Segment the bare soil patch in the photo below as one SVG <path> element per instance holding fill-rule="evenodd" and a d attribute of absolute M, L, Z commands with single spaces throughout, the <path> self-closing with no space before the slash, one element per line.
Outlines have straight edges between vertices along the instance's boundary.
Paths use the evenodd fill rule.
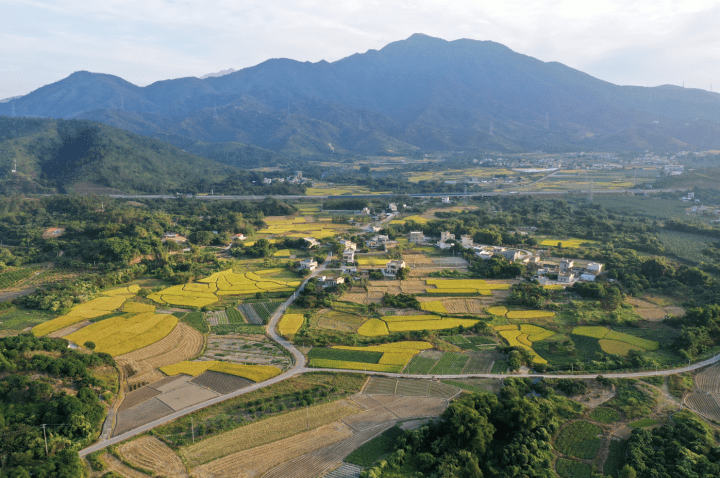
<path fill-rule="evenodd" d="M 178 456 L 166 445 L 155 437 L 148 436 L 144 436 L 140 438 L 124 444 L 120 446 L 119 450 L 126 460 L 135 465 L 148 470 L 151 470 L 162 476 L 169 478 L 187 478 L 188 475 L 182 462 Z"/>
<path fill-rule="evenodd" d="M 189 407 L 208 400 L 218 396 L 217 393 L 199 386 L 189 383 L 187 383 L 182 386 L 174 390 L 161 394 L 155 398 L 159 400 L 171 408 L 175 411 L 179 411 Z"/>
<path fill-rule="evenodd" d="M 254 382 L 243 378 L 227 374 L 210 371 L 207 371 L 190 380 L 190 382 L 200 386 L 214 391 L 219 394 L 227 394 L 246 387 L 252 385 Z"/>
<path fill-rule="evenodd" d="M 168 415 L 175 411 L 155 397 L 140 404 L 128 409 L 118 412 L 113 436 L 117 436 L 138 427 Z"/>

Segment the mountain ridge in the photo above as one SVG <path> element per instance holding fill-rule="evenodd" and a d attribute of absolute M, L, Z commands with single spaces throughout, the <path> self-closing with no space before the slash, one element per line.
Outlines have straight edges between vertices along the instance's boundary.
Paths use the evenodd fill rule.
<path fill-rule="evenodd" d="M 720 113 L 720 95 L 701 90 L 663 85 L 656 87 L 618 86 L 557 62 L 545 62 L 514 51 L 498 42 L 463 39 L 448 41 L 416 33 L 408 38 L 334 61 L 302 62 L 279 57 L 219 77 L 166 79 L 141 88 L 113 75 L 78 72 L 0 107 L 0 114 L 7 114 L 14 103 L 17 115 L 97 119 L 147 136 L 165 132 L 203 142 L 251 144 L 285 156 L 332 157 L 331 142 L 337 151 L 352 155 L 389 154 L 401 146 L 403 151 L 432 150 L 525 150 L 569 151 L 592 147 L 638 149 L 635 143 L 658 148 L 720 148 Z M 644 137 L 643 141 L 616 141 L 624 137 Z M 702 128 L 695 128 L 695 121 L 702 122 Z"/>

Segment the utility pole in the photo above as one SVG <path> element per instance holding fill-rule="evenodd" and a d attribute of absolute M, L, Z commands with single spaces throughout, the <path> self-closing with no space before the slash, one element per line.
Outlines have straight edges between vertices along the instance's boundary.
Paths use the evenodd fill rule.
<path fill-rule="evenodd" d="M 307 423 L 306 427 L 306 431 L 309 431 L 309 405 L 306 405 L 306 423 Z"/>
<path fill-rule="evenodd" d="M 194 417 L 191 417 L 191 425 L 192 439 L 193 443 L 195 443 L 194 426 Z"/>
<path fill-rule="evenodd" d="M 46 424 L 42 424 L 43 431 L 45 443 L 46 455 L 47 457 L 49 454 L 47 441 L 46 430 Z"/>

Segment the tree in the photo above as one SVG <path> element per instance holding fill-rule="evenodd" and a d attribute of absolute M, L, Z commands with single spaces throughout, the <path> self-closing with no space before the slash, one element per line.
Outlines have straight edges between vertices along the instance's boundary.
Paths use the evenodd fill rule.
<path fill-rule="evenodd" d="M 638 477 L 636 472 L 631 466 L 626 464 L 621 470 L 619 474 L 619 478 L 634 478 Z"/>
<path fill-rule="evenodd" d="M 94 350 L 96 348 L 96 344 L 94 342 L 90 341 L 86 341 L 84 344 L 84 347 L 90 350 Z"/>

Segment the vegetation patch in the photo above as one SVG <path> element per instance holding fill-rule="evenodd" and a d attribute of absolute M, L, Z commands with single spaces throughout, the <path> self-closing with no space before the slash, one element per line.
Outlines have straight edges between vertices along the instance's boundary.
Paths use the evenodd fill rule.
<path fill-rule="evenodd" d="M 602 429 L 598 426 L 585 421 L 577 421 L 571 423 L 562 429 L 556 441 L 555 446 L 557 450 L 566 455 L 582 459 L 593 459 L 596 455 L 601 445 L 601 439 Z"/>
<path fill-rule="evenodd" d="M 262 365 L 253 365 L 222 362 L 210 360 L 196 362 L 184 361 L 171 365 L 159 368 L 164 373 L 171 376 L 181 374 L 196 376 L 208 370 L 238 376 L 256 382 L 261 382 L 280 374 L 282 370 L 274 366 Z"/>
<path fill-rule="evenodd" d="M 345 461 L 359 466 L 366 467 L 371 466 L 381 458 L 394 450 L 396 439 L 404 433 L 402 429 L 397 426 L 394 426 L 384 432 L 379 436 L 371 440 L 358 448 L 348 455 Z"/>
<path fill-rule="evenodd" d="M 563 478 L 592 478 L 596 475 L 593 472 L 593 467 L 588 464 L 574 460 L 563 458 L 561 457 L 557 459 L 555 467 L 559 476 Z"/>
<path fill-rule="evenodd" d="M 592 410 L 589 415 L 589 418 L 595 421 L 602 423 L 613 423 L 619 420 L 620 416 L 619 412 L 615 410 L 609 408 L 603 407 L 599 407 Z"/>
<path fill-rule="evenodd" d="M 281 319 L 277 327 L 279 334 L 285 336 L 289 335 L 293 335 L 297 333 L 304 323 L 304 314 L 289 314 L 285 313 Z"/>

